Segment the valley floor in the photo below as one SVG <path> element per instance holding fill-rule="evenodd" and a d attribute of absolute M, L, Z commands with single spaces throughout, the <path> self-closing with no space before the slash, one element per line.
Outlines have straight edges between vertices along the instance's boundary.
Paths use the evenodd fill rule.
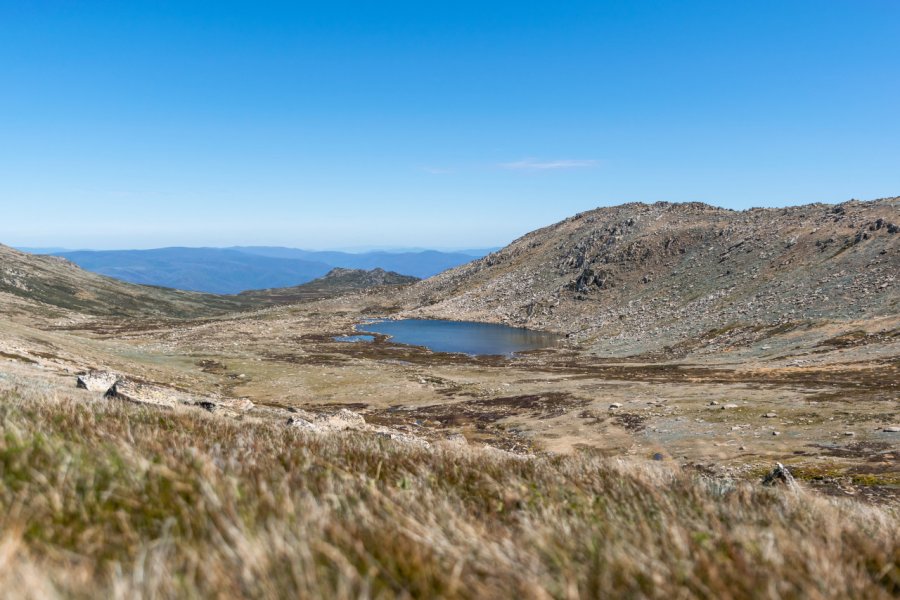
<path fill-rule="evenodd" d="M 778 461 L 788 465 L 803 484 L 827 494 L 891 504 L 900 503 L 900 432 L 889 431 L 900 424 L 900 340 L 895 336 L 835 337 L 829 346 L 816 341 L 805 354 L 798 351 L 796 340 L 789 356 L 767 359 L 738 348 L 693 358 L 601 358 L 576 346 L 536 352 L 512 359 L 433 353 L 425 349 L 394 344 L 381 337 L 374 343 L 339 343 L 332 338 L 350 332 L 363 317 L 385 314 L 384 298 L 363 294 L 325 301 L 272 308 L 252 313 L 187 322 L 69 318 L 41 321 L 8 319 L 0 343 L 0 373 L 15 365 L 35 367 L 62 385 L 74 385 L 76 371 L 107 369 L 133 380 L 161 385 L 202 400 L 251 400 L 255 406 L 246 416 L 285 421 L 297 410 L 330 414 L 344 407 L 362 416 L 367 423 L 431 441 L 463 435 L 470 444 L 483 444 L 520 454 L 577 454 L 655 459 L 697 471 L 756 481 Z"/>
<path fill-rule="evenodd" d="M 0 587 L 9 597 L 407 597 L 888 598 L 900 595 L 900 462 L 898 342 L 894 323 L 866 323 L 875 333 L 792 333 L 790 355 L 770 357 L 744 345 L 685 356 L 606 357 L 574 344 L 511 358 L 442 354 L 377 338 L 374 343 L 336 342 L 364 317 L 399 314 L 386 295 L 363 294 L 196 320 L 94 318 L 6 298 L 0 325 Z M 118 398 L 75 388 L 77 372 L 107 370 L 132 383 Z M 770 488 L 759 483 L 778 461 L 788 466 L 800 484 Z M 787 343 L 779 333 L 764 345 L 778 349 Z"/>

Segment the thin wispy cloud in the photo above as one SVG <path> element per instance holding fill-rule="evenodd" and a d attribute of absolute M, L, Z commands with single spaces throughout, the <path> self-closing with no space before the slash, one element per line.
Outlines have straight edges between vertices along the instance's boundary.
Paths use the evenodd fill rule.
<path fill-rule="evenodd" d="M 588 159 L 573 159 L 541 160 L 532 158 L 528 158 L 522 160 L 499 164 L 500 168 L 511 170 L 554 170 L 584 168 L 592 167 L 598 164 L 598 160 Z"/>

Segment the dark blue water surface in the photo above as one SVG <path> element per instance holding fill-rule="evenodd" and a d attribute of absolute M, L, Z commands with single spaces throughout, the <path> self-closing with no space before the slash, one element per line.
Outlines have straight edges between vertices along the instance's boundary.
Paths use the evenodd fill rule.
<path fill-rule="evenodd" d="M 391 336 L 391 341 L 397 343 L 422 346 L 438 352 L 454 352 L 475 355 L 510 355 L 519 352 L 555 346 L 561 339 L 559 335 L 494 324 L 435 320 L 406 319 L 402 320 L 368 323 L 358 326 L 359 332 L 385 334 Z"/>

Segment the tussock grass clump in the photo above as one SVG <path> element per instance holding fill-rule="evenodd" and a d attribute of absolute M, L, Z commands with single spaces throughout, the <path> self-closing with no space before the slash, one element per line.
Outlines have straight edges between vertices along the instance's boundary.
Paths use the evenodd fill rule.
<path fill-rule="evenodd" d="M 572 598 L 598 597 L 703 598 L 890 598 L 900 594 L 898 517 L 882 509 L 756 486 L 703 480 L 667 465 L 609 460 L 590 456 L 521 458 L 488 449 L 457 447 L 426 449 L 361 434 L 309 434 L 268 422 L 238 422 L 195 411 L 164 411 L 76 395 L 9 389 L 0 392 L 0 589 L 12 597 L 170 597 L 473 597 Z"/>

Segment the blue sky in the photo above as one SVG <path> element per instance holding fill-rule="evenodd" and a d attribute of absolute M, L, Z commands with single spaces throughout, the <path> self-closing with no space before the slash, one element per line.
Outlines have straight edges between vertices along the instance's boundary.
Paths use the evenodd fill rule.
<path fill-rule="evenodd" d="M 0 243 L 99 248 L 263 244 L 316 248 L 379 246 L 473 247 L 501 245 L 528 231 L 586 209 L 632 201 L 701 201 L 736 208 L 900 195 L 900 3 L 895 0 L 514 2 L 217 2 L 2 2 L 0 19 Z"/>

